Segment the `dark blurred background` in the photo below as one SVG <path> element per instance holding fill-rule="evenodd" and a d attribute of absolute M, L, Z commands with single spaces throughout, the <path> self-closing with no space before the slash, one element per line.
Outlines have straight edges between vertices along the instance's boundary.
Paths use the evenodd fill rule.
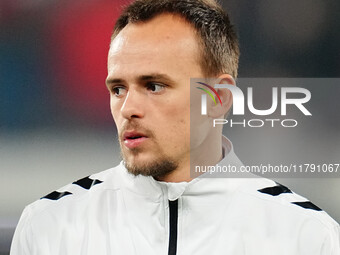
<path fill-rule="evenodd" d="M 55 189 L 83 176 L 109 168 L 119 162 L 119 148 L 115 141 L 115 127 L 110 115 L 109 104 L 109 96 L 104 83 L 106 76 L 106 58 L 112 29 L 122 5 L 130 2 L 125 0 L 60 0 L 56 1 L 36 0 L 0 0 L 0 254 L 7 254 L 14 229 L 24 206 Z M 335 0 L 287 0 L 283 1 L 247 0 L 220 1 L 228 12 L 238 32 L 241 46 L 239 77 L 340 77 L 340 25 L 339 18 L 340 2 Z M 326 199 L 330 192 L 336 199 L 340 183 L 338 179 L 288 180 L 294 190 L 303 195 L 313 198 L 316 204 L 320 204 L 336 219 L 340 221 L 339 200 Z M 338 126 L 340 121 L 338 111 L 332 111 L 332 125 Z M 339 135 L 334 140 L 339 148 Z"/>

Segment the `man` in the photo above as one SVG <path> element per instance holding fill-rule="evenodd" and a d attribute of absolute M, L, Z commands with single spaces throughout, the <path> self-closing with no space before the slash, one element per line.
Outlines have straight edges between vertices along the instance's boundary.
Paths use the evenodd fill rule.
<path fill-rule="evenodd" d="M 195 94 L 189 101 L 190 89 L 190 78 L 215 78 L 216 82 L 235 85 L 234 78 L 237 74 L 239 52 L 236 36 L 227 16 L 215 2 L 206 0 L 139 0 L 128 6 L 117 22 L 113 35 L 108 56 L 108 69 L 107 86 L 110 92 L 110 102 L 112 115 L 117 126 L 123 161 L 119 166 L 79 180 L 46 196 L 25 208 L 12 243 L 11 254 L 179 254 L 226 254 L 230 255 L 277 254 L 314 254 L 333 255 L 340 254 L 339 239 L 339 225 L 323 211 L 305 199 L 293 193 L 289 189 L 270 180 L 258 178 L 192 178 L 189 165 L 242 165 L 233 151 L 232 145 L 222 134 L 221 128 L 211 128 L 211 119 L 227 115 L 233 101 L 230 92 L 224 89 L 216 90 L 222 104 L 208 104 L 208 114 L 190 122 L 190 108 L 195 108 Z M 190 124 L 196 128 L 190 130 Z"/>

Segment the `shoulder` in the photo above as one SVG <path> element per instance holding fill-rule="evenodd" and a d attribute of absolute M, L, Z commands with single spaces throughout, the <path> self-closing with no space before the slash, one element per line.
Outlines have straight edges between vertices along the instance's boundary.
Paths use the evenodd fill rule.
<path fill-rule="evenodd" d="M 32 254 L 37 247 L 45 247 L 47 239 L 49 245 L 56 245 L 55 249 L 57 250 L 58 242 L 54 243 L 52 240 L 65 237 L 65 229 L 71 229 L 71 231 L 78 231 L 79 235 L 72 235 L 73 240 L 80 238 L 81 234 L 85 232 L 83 223 L 90 219 L 95 220 L 101 217 L 101 208 L 98 204 L 102 205 L 106 194 L 115 195 L 119 190 L 122 177 L 122 164 L 117 167 L 79 179 L 57 190 L 52 192 L 29 205 L 25 207 L 15 231 L 11 247 L 11 254 Z"/>
<path fill-rule="evenodd" d="M 297 194 L 289 188 L 277 182 L 263 178 L 255 178 L 247 181 L 247 185 L 240 187 L 239 192 L 242 197 L 254 206 L 261 208 L 266 215 L 276 219 L 280 218 L 277 224 L 289 222 L 305 224 L 307 221 L 322 228 L 330 230 L 335 228 L 339 228 L 339 224 L 333 219 L 322 209 L 311 201 L 304 197 Z"/>
<path fill-rule="evenodd" d="M 46 212 L 58 212 L 67 210 L 69 211 L 73 210 L 75 206 L 80 207 L 86 207 L 88 203 L 94 200 L 104 192 L 108 190 L 114 191 L 120 189 L 122 174 L 122 165 L 117 166 L 106 170 L 86 177 L 81 178 L 50 193 L 42 197 L 38 200 L 25 207 L 23 215 L 30 218 L 38 217 Z"/>
<path fill-rule="evenodd" d="M 258 243 L 269 244 L 268 239 L 273 247 L 279 247 L 291 249 L 291 253 L 298 254 L 339 254 L 340 248 L 339 224 L 333 219 L 323 210 L 309 200 L 297 194 L 287 187 L 271 180 L 262 178 L 249 178 L 240 180 L 241 185 L 234 191 L 231 204 L 228 208 L 228 223 L 235 229 L 241 229 L 242 233 Z"/>

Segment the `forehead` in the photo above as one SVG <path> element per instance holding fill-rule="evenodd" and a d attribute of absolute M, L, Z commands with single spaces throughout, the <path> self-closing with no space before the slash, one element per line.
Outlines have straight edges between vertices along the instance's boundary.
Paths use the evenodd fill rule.
<path fill-rule="evenodd" d="M 163 14 L 157 16 L 149 21 L 132 24 L 128 24 L 117 36 L 111 43 L 108 58 L 108 65 L 109 73 L 116 68 L 124 68 L 124 66 L 138 65 L 140 69 L 151 67 L 156 68 L 155 62 L 164 73 L 164 68 L 171 68 L 175 66 L 193 65 L 198 66 L 199 57 L 200 53 L 198 40 L 194 27 L 180 16 L 169 14 Z M 152 70 L 153 72 L 158 70 Z"/>

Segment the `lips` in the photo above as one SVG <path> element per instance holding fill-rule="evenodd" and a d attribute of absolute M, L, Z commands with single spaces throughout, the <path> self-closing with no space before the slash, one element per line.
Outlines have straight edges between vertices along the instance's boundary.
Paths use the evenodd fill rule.
<path fill-rule="evenodd" d="M 148 137 L 144 134 L 140 132 L 134 131 L 127 131 L 123 133 L 123 140 L 124 144 L 127 148 L 131 149 L 135 148 L 139 146 L 144 142 L 145 142 Z"/>

